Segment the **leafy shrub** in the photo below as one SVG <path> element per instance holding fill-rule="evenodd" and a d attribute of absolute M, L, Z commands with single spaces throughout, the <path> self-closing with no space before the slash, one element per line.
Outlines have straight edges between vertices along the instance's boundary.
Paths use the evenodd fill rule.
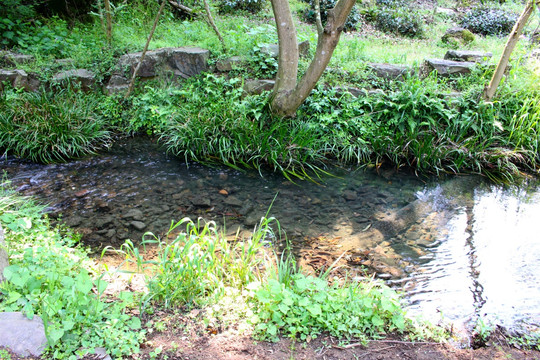
<path fill-rule="evenodd" d="M 0 45 L 4 46 L 11 47 L 17 44 L 20 37 L 24 35 L 28 30 L 29 26 L 29 22 L 36 14 L 33 4 L 26 4 L 19 0 L 0 0 Z"/>
<path fill-rule="evenodd" d="M 485 36 L 490 35 L 504 36 L 509 34 L 513 27 L 517 19 L 517 15 L 506 11 L 502 9 L 498 9 L 481 7 L 472 10 L 467 13 L 461 21 L 461 25 L 474 33 L 480 34 Z"/>
<path fill-rule="evenodd" d="M 376 27 L 383 32 L 396 34 L 409 37 L 418 37 L 422 35 L 424 31 L 421 17 L 415 11 L 408 7 L 401 7 L 397 6 L 395 7 L 385 7 L 381 8 L 376 17 Z"/>
<path fill-rule="evenodd" d="M 277 59 L 268 54 L 262 52 L 260 46 L 255 46 L 250 53 L 249 59 L 250 69 L 253 73 L 251 75 L 255 78 L 275 78 L 278 68 L 278 64 Z"/>
<path fill-rule="evenodd" d="M 265 110 L 266 95 L 245 97 L 238 79 L 228 80 L 211 75 L 206 76 L 187 80 L 177 103 L 178 112 L 160 138 L 172 153 L 193 160 L 204 162 L 218 162 L 234 167 L 254 167 L 260 170 L 264 166 L 280 171 L 287 177 L 293 176 L 301 178 L 305 177 L 307 168 L 315 168 L 325 158 L 315 150 L 318 136 L 302 121 L 274 121 Z"/>
<path fill-rule="evenodd" d="M 183 97 L 183 92 L 173 87 L 167 87 L 163 88 L 151 86 L 145 86 L 142 92 L 137 93 L 136 95 L 131 97 L 129 106 L 122 114 L 122 122 L 128 122 L 123 124 L 124 130 L 130 133 L 145 132 L 149 135 L 154 134 L 159 134 L 165 129 L 169 122 L 176 114 L 179 110 L 175 103 Z M 116 100 L 121 103 L 124 101 L 122 96 L 117 96 Z"/>
<path fill-rule="evenodd" d="M 252 320 L 256 325 L 255 330 L 259 337 L 270 340 L 276 340 L 279 334 L 305 340 L 309 337 L 315 337 L 325 331 L 336 337 L 358 338 L 375 337 L 382 333 L 397 331 L 402 332 L 406 329 L 407 322 L 397 296 L 392 290 L 386 287 L 368 283 L 348 283 L 344 285 L 333 284 L 329 285 L 325 279 L 299 274 L 294 274 L 290 282 L 281 282 L 272 278 L 258 288 L 255 293 L 255 299 L 257 303 L 256 315 Z"/>
<path fill-rule="evenodd" d="M 344 31 L 352 31 L 356 30 L 358 22 L 360 21 L 361 17 L 360 13 L 356 5 L 354 5 L 345 23 L 344 27 Z M 324 26 L 327 20 L 328 15 L 328 11 L 334 8 L 338 0 L 320 0 L 320 12 L 321 20 Z M 316 19 L 315 6 L 315 0 L 304 0 L 311 6 L 303 14 L 304 20 L 309 23 L 315 23 Z"/>
<path fill-rule="evenodd" d="M 66 21 L 58 18 L 54 18 L 48 21 L 49 25 L 44 25 L 39 21 L 35 21 L 34 25 L 27 27 L 26 32 L 22 34 L 18 37 L 16 45 L 20 48 L 29 52 L 44 55 L 48 55 L 56 57 L 64 57 L 68 55 L 69 48 L 74 42 L 70 37 Z"/>
<path fill-rule="evenodd" d="M 225 14 L 231 14 L 244 11 L 255 14 L 261 11 L 264 7 L 266 3 L 266 0 L 219 0 L 218 5 L 218 9 L 220 13 Z"/>
<path fill-rule="evenodd" d="M 5 237 L 11 265 L 3 269 L 7 281 L 0 284 L 0 311 L 20 311 L 30 318 L 36 315 L 42 317 L 49 346 L 49 358 L 62 358 L 75 357 L 74 353 L 81 355 L 95 347 L 105 347 L 109 354 L 117 358 L 138 352 L 140 343 L 144 337 L 144 332 L 140 332 L 141 324 L 140 319 L 126 314 L 126 308 L 134 305 L 133 293 L 120 293 L 120 301 L 110 302 L 103 298 L 103 293 L 108 284 L 102 278 L 93 276 L 94 269 L 86 251 L 74 246 L 74 238 L 70 235 L 61 235 L 60 229 L 52 229 L 47 219 L 42 216 L 42 208 L 6 189 L 0 187 L 0 220 L 5 230 Z"/>
<path fill-rule="evenodd" d="M 103 119 L 94 111 L 98 106 L 98 97 L 90 95 L 82 96 L 72 91 L 65 91 L 55 93 L 42 91 L 34 93 L 22 93 L 11 91 L 5 91 L 0 99 L 0 148 L 8 151 L 18 157 L 45 163 L 61 161 L 91 153 L 98 149 L 109 145 L 110 136 Z"/>

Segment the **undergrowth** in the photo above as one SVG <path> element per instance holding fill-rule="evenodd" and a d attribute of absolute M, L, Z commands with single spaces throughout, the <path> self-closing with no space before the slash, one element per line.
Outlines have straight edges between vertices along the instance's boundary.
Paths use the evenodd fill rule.
<path fill-rule="evenodd" d="M 11 191 L 3 184 L 0 190 L 0 220 L 4 229 L 7 249 L 11 265 L 4 269 L 5 282 L 0 285 L 0 311 L 20 311 L 29 318 L 40 316 L 43 320 L 49 348 L 47 357 L 64 359 L 91 353 L 98 347 L 105 347 L 109 354 L 117 358 L 139 352 L 139 345 L 144 338 L 140 319 L 127 314 L 125 310 L 133 305 L 134 297 L 132 293 L 121 293 L 116 301 L 111 302 L 102 295 L 108 284 L 104 281 L 89 258 L 86 250 L 76 245 L 77 237 L 63 229 L 52 228 L 47 218 L 42 215 L 43 208 Z"/>
<path fill-rule="evenodd" d="M 63 161 L 92 153 L 99 149 L 108 147 L 110 143 L 110 133 L 104 120 L 95 110 L 98 106 L 99 96 L 91 94 L 81 95 L 71 90 L 64 90 L 57 92 L 42 90 L 35 92 L 27 92 L 12 90 L 5 90 L 0 95 L 0 148 L 21 158 L 27 158 L 36 162 L 48 163 L 58 161 Z"/>

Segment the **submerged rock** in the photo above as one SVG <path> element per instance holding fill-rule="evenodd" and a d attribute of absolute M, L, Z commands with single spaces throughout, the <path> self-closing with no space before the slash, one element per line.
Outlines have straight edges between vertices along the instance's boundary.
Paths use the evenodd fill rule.
<path fill-rule="evenodd" d="M 140 231 L 141 231 L 145 229 L 147 225 L 144 223 L 140 221 L 133 221 L 130 223 L 130 227 L 131 226 Z"/>

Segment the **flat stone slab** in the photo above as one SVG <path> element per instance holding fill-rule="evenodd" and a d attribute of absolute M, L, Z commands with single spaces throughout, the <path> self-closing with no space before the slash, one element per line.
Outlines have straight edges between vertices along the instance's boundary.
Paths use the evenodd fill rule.
<path fill-rule="evenodd" d="M 234 56 L 226 59 L 218 60 L 216 64 L 216 67 L 219 72 L 226 72 L 241 68 L 246 65 L 246 61 L 244 57 L 238 56 Z"/>
<path fill-rule="evenodd" d="M 15 53 L 8 51 L 2 53 L 2 59 L 3 59 L 5 63 L 16 66 L 22 64 L 27 64 L 31 63 L 35 61 L 35 57 L 32 55 L 23 54 Z"/>
<path fill-rule="evenodd" d="M 44 327 L 42 319 L 36 315 L 31 321 L 19 312 L 6 312 L 0 314 L 0 346 L 8 348 L 16 354 L 23 357 L 30 356 L 41 356 L 47 345 L 47 339 L 45 335 Z"/>
<path fill-rule="evenodd" d="M 477 63 L 471 62 L 453 61 L 449 60 L 435 59 L 426 59 L 424 65 L 428 73 L 436 70 L 439 76 L 443 76 L 460 75 L 470 74 L 471 70 Z"/>
<path fill-rule="evenodd" d="M 382 63 L 368 63 L 368 66 L 377 77 L 382 78 L 387 80 L 391 80 L 402 79 L 410 70 L 410 68 L 404 65 L 397 65 Z"/>
<path fill-rule="evenodd" d="M 274 58 L 278 58 L 279 54 L 279 45 L 277 44 L 262 44 L 264 45 L 260 45 L 260 51 L 264 54 L 265 54 Z M 299 55 L 303 57 L 307 57 L 309 55 L 310 45 L 309 40 L 308 42 L 307 40 L 299 43 L 298 44 Z"/>
<path fill-rule="evenodd" d="M 272 91 L 276 82 L 273 80 L 249 80 L 244 83 L 244 91 L 249 94 L 251 95 L 256 94 L 260 94 L 265 91 Z"/>
<path fill-rule="evenodd" d="M 187 78 L 209 70 L 208 60 L 210 56 L 209 50 L 199 48 L 181 47 L 179 48 L 163 48 L 150 51 L 146 53 L 142 63 L 138 71 L 137 76 L 141 78 L 151 78 L 168 73 L 178 77 Z M 119 59 L 118 68 L 115 75 L 126 76 L 124 72 L 126 69 L 130 78 L 142 56 L 142 52 L 137 52 L 124 55 Z"/>
<path fill-rule="evenodd" d="M 93 89 L 96 83 L 96 77 L 94 73 L 86 69 L 74 69 L 60 72 L 54 75 L 52 79 L 53 83 L 59 84 L 62 86 L 66 86 L 70 84 L 77 85 L 81 87 L 81 89 L 87 91 Z"/>
<path fill-rule="evenodd" d="M 493 55 L 491 52 L 474 51 L 470 51 L 448 50 L 444 57 L 445 60 L 449 60 L 465 62 L 470 62 L 481 63 L 489 60 Z"/>

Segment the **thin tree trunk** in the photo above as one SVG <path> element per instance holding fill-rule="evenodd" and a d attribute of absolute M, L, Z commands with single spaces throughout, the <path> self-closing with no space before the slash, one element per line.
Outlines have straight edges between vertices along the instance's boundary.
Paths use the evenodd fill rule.
<path fill-rule="evenodd" d="M 112 44 L 112 20 L 110 2 L 109 0 L 104 0 L 106 19 L 106 35 L 109 46 Z"/>
<path fill-rule="evenodd" d="M 308 68 L 297 85 L 296 80 L 298 62 L 298 51 L 296 39 L 296 31 L 294 31 L 294 46 L 287 37 L 288 42 L 282 44 L 282 39 L 280 36 L 280 28 L 282 32 L 290 32 L 287 22 L 278 18 L 276 8 L 274 4 L 284 0 L 272 0 L 277 25 L 280 50 L 278 66 L 278 75 L 271 99 L 271 109 L 274 114 L 279 116 L 292 117 L 296 114 L 296 110 L 308 96 L 322 75 L 327 66 L 338 43 L 346 20 L 351 10 L 355 3 L 355 0 L 339 0 L 334 9 L 329 11 L 327 23 L 322 33 L 318 38 L 318 42 L 315 55 Z M 296 49 L 296 64 L 286 60 L 282 60 L 283 53 L 292 52 L 291 48 Z M 280 79 L 280 70 L 282 76 L 288 77 L 284 80 Z M 291 69 L 294 65 L 294 71 Z M 290 83 L 294 83 L 293 87 Z"/>
<path fill-rule="evenodd" d="M 97 4 L 101 26 L 103 31 L 106 31 L 105 23 L 104 18 L 104 12 L 103 7 L 102 0 L 97 0 Z"/>
<path fill-rule="evenodd" d="M 133 90 L 134 82 L 141 65 L 142 64 L 150 43 L 158 23 L 158 22 L 167 0 L 163 0 L 160 7 L 158 12 L 156 15 L 153 26 L 149 35 L 146 43 L 140 58 L 139 62 L 133 72 L 129 87 L 124 99 L 127 99 Z"/>
<path fill-rule="evenodd" d="M 225 52 L 226 48 L 225 43 L 223 38 L 213 19 L 208 2 L 207 0 L 202 0 L 203 2 L 207 18 L 209 24 L 212 28 L 216 34 L 218 38 L 221 43 L 223 49 Z"/>
<path fill-rule="evenodd" d="M 299 55 L 296 29 L 293 20 L 289 5 L 288 0 L 272 0 L 271 2 L 275 18 L 278 35 L 279 50 L 278 63 L 278 69 L 274 89 L 271 98 L 271 103 L 272 111 L 278 114 L 280 113 L 279 99 L 284 96 L 293 91 L 296 85 L 298 72 Z"/>
<path fill-rule="evenodd" d="M 493 98 L 498 87 L 501 81 L 510 59 L 510 57 L 529 18 L 533 11 L 537 0 L 530 0 L 527 4 L 519 19 L 514 26 L 508 39 L 502 55 L 496 68 L 492 78 L 489 84 L 485 89 L 482 96 L 485 101 L 489 101 Z"/>
<path fill-rule="evenodd" d="M 320 4 L 320 0 L 315 0 L 315 13 L 316 25 L 317 29 L 318 37 L 321 37 L 323 33 L 324 29 L 322 24 L 321 15 Z"/>

